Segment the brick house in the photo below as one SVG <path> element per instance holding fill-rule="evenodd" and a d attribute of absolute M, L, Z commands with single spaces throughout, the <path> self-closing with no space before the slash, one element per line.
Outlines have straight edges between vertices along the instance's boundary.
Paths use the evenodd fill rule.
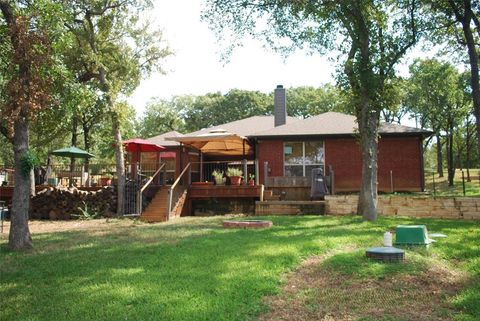
<path fill-rule="evenodd" d="M 286 91 L 281 85 L 275 89 L 275 116 L 255 116 L 175 137 L 165 138 L 168 143 L 174 141 L 190 147 L 192 137 L 202 137 L 212 132 L 221 131 L 235 134 L 243 138 L 250 148 L 248 152 L 228 155 L 220 153 L 203 153 L 202 157 L 205 162 L 217 160 L 238 160 L 245 159 L 257 162 L 258 184 L 268 184 L 267 180 L 276 177 L 303 177 L 309 179 L 312 168 L 321 168 L 327 176 L 332 169 L 335 174 L 335 190 L 339 192 L 353 192 L 359 190 L 361 178 L 361 155 L 356 135 L 357 127 L 355 116 L 334 112 L 325 113 L 305 119 L 298 119 L 286 115 Z M 378 177 L 379 191 L 390 192 L 391 190 L 416 192 L 424 190 L 423 155 L 423 139 L 431 133 L 421 129 L 395 124 L 381 123 L 379 132 Z M 203 180 L 209 178 L 204 176 Z"/>
<path fill-rule="evenodd" d="M 286 200 L 308 200 L 312 169 L 320 168 L 324 174 L 330 178 L 331 193 L 359 191 L 361 183 L 361 154 L 356 135 L 357 127 L 355 116 L 334 112 L 329 112 L 303 119 L 286 116 L 286 90 L 280 85 L 274 90 L 274 116 L 255 116 L 182 135 L 175 132 L 168 133 L 147 139 L 168 149 L 164 155 L 170 156 L 168 169 L 172 174 L 172 180 L 187 175 L 186 167 L 189 175 L 185 190 L 186 199 L 208 199 L 219 197 L 228 197 L 263 198 L 263 188 L 284 195 Z M 432 133 L 421 129 L 396 124 L 382 123 L 379 130 L 378 177 L 378 189 L 382 192 L 402 191 L 419 192 L 424 190 L 423 153 L 423 139 Z M 243 171 L 245 184 L 250 173 L 255 175 L 255 186 L 261 186 L 261 189 L 247 189 L 241 186 L 237 187 L 203 186 L 212 181 L 212 172 L 216 169 L 224 170 L 232 166 L 240 167 Z"/>

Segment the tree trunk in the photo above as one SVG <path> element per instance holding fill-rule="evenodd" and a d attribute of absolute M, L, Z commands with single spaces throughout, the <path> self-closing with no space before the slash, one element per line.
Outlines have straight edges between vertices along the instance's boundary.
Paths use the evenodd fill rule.
<path fill-rule="evenodd" d="M 442 148 L 441 137 L 438 133 L 436 136 L 436 143 L 437 165 L 437 172 L 440 178 L 443 177 L 444 177 L 443 168 L 443 163 Z"/>
<path fill-rule="evenodd" d="M 72 119 L 72 127 L 71 146 L 72 146 L 76 147 L 78 138 L 77 129 L 78 124 L 77 117 L 75 114 Z M 70 162 L 70 170 L 69 187 L 73 187 L 73 174 L 75 171 L 76 161 L 74 157 L 71 157 Z"/>
<path fill-rule="evenodd" d="M 28 152 L 29 144 L 28 118 L 29 108 L 28 104 L 24 104 L 20 107 L 19 114 L 15 117 L 14 124 L 13 143 L 15 168 L 14 177 L 15 185 L 13 194 L 11 220 L 9 238 L 9 247 L 13 250 L 23 250 L 32 248 L 33 246 L 28 224 L 30 202 L 31 184 L 31 173 L 24 174 L 22 168 L 22 157 Z M 28 65 L 24 61 L 18 64 L 18 73 L 19 79 L 22 79 L 21 86 L 21 94 L 25 97 L 29 97 Z M 9 2 L 4 1 L 0 1 L 0 8 L 10 30 L 16 29 L 16 18 L 13 13 L 13 10 Z M 17 34 L 13 33 L 9 36 L 12 44 L 16 50 L 19 40 Z"/>
<path fill-rule="evenodd" d="M 112 122 L 112 131 L 115 147 L 116 168 L 117 182 L 117 215 L 120 216 L 125 214 L 125 168 L 123 147 L 123 143 L 121 134 L 119 116 L 115 110 L 114 101 L 111 94 L 109 84 L 107 80 L 107 75 L 106 71 L 103 67 L 99 69 L 99 79 L 102 89 L 106 96 L 108 108 L 111 114 Z"/>
<path fill-rule="evenodd" d="M 15 184 L 12 203 L 11 224 L 9 238 L 9 247 L 13 250 L 20 250 L 29 249 L 33 247 L 32 241 L 28 225 L 28 220 L 30 203 L 31 183 L 31 178 L 30 174 L 25 175 L 22 171 L 22 158 L 28 150 L 29 141 L 28 132 L 28 122 L 27 117 L 28 111 L 23 106 L 22 113 L 14 123 L 14 148 L 15 170 L 14 176 Z"/>
<path fill-rule="evenodd" d="M 362 155 L 362 182 L 357 210 L 359 215 L 362 215 L 364 220 L 373 221 L 377 219 L 377 212 L 378 190 L 377 181 L 378 159 L 378 142 L 377 138 L 378 130 L 378 113 L 368 112 L 370 108 L 366 107 L 359 122 L 359 130 L 361 139 L 360 144 Z"/>
<path fill-rule="evenodd" d="M 479 63 L 479 59 L 474 37 L 472 32 L 471 25 L 471 21 L 473 13 L 470 5 L 465 6 L 465 13 L 463 17 L 457 15 L 457 19 L 462 23 L 462 27 L 466 43 L 469 59 L 470 68 L 471 76 L 471 84 L 473 105 L 474 113 L 476 120 L 476 130 L 478 139 L 477 144 L 478 153 L 480 156 L 480 86 Z"/>
<path fill-rule="evenodd" d="M 90 150 L 90 129 L 84 122 L 82 125 L 83 129 L 84 143 L 84 147 L 87 152 L 91 151 Z M 85 183 L 86 186 L 89 187 L 91 182 L 90 176 L 89 173 L 89 158 L 85 158 L 85 166 L 84 168 L 86 173 L 88 173 L 87 180 Z"/>
<path fill-rule="evenodd" d="M 454 187 L 454 181 L 455 169 L 454 162 L 453 141 L 453 125 L 449 125 L 449 132 L 447 132 L 446 148 L 447 156 L 447 160 L 448 186 L 452 187 L 453 185 Z"/>
<path fill-rule="evenodd" d="M 35 185 L 36 187 L 35 180 L 35 173 L 33 168 L 30 172 L 30 196 L 35 196 L 36 192 Z"/>
<path fill-rule="evenodd" d="M 120 128 L 120 123 L 118 118 L 118 114 L 111 107 L 112 113 L 112 132 L 114 137 L 115 147 L 116 164 L 117 182 L 117 215 L 121 215 L 125 214 L 125 169 L 124 158 L 123 145 L 121 133 Z M 109 96 L 109 104 L 114 104 Z"/>
<path fill-rule="evenodd" d="M 471 155 L 471 137 L 472 139 L 470 132 L 470 125 L 469 116 L 467 116 L 466 123 L 466 141 L 465 145 L 466 149 L 466 163 L 467 177 L 467 181 L 470 182 L 471 182 L 470 172 L 469 169 L 471 165 L 470 163 Z"/>

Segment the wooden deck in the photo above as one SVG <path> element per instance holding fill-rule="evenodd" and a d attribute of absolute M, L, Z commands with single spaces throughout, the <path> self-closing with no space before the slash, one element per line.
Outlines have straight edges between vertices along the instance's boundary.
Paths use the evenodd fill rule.
<path fill-rule="evenodd" d="M 197 199 L 220 198 L 257 198 L 261 200 L 263 199 L 264 186 L 262 185 L 251 186 L 247 185 L 238 185 L 240 186 L 228 185 L 221 186 L 215 185 L 195 185 L 193 184 L 189 187 L 188 194 L 189 199 Z"/>

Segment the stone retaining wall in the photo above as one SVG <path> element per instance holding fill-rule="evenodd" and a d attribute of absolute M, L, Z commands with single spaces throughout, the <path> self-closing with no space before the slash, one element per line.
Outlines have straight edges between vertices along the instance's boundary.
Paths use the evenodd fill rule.
<path fill-rule="evenodd" d="M 435 197 L 437 198 L 422 196 L 379 196 L 378 205 L 378 214 L 382 216 L 401 216 L 420 217 L 439 218 L 462 219 L 480 219 L 480 198 L 468 197 Z M 326 196 L 326 215 L 347 215 L 356 214 L 358 199 L 358 195 L 336 195 L 332 196 Z"/>
<path fill-rule="evenodd" d="M 255 215 L 325 215 L 325 202 L 321 201 L 256 201 L 255 211 Z"/>

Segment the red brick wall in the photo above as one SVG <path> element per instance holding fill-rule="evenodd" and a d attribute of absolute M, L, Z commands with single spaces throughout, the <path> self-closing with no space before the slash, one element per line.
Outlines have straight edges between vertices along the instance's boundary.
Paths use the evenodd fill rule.
<path fill-rule="evenodd" d="M 264 180 L 265 176 L 264 171 L 264 163 L 268 161 L 271 172 L 270 170 L 269 176 L 283 176 L 283 141 L 275 140 L 267 140 L 263 141 L 257 141 L 257 157 L 259 164 L 259 178 L 260 184 L 264 184 Z"/>
<path fill-rule="evenodd" d="M 392 171 L 394 191 L 421 191 L 422 187 L 422 170 L 421 139 L 418 137 L 389 137 L 380 139 L 379 146 L 379 170 L 378 174 L 379 190 L 390 192 L 390 171 Z"/>
<path fill-rule="evenodd" d="M 394 191 L 421 191 L 422 185 L 422 174 L 421 143 L 419 137 L 387 137 L 380 139 L 379 143 L 378 166 L 378 175 L 379 191 L 390 192 L 391 188 L 390 171 L 392 171 L 393 177 Z M 358 191 L 360 187 L 361 177 L 361 155 L 358 143 L 355 139 L 329 139 L 325 141 L 325 147 L 326 165 L 332 165 L 335 172 L 335 186 L 337 191 Z"/>
<path fill-rule="evenodd" d="M 394 191 L 421 191 L 422 185 L 422 174 L 421 143 L 419 137 L 389 137 L 379 139 L 379 168 L 378 173 L 379 191 L 390 192 L 390 171 L 393 172 Z M 358 142 L 353 138 L 325 139 L 325 161 L 328 174 L 328 165 L 332 165 L 335 175 L 335 185 L 336 191 L 356 191 L 360 190 L 362 160 Z M 267 140 L 258 142 L 257 157 L 259 161 L 260 183 L 264 184 L 264 162 L 268 161 L 271 171 L 268 176 L 283 176 L 283 141 L 275 140 Z"/>
<path fill-rule="evenodd" d="M 340 191 L 344 190 L 351 191 L 357 191 L 360 189 L 361 175 L 361 163 L 362 165 L 361 155 L 358 143 L 354 138 L 347 138 L 345 139 L 329 139 L 325 140 L 325 163 L 328 175 L 328 166 L 331 165 L 335 173 L 335 190 Z"/>

